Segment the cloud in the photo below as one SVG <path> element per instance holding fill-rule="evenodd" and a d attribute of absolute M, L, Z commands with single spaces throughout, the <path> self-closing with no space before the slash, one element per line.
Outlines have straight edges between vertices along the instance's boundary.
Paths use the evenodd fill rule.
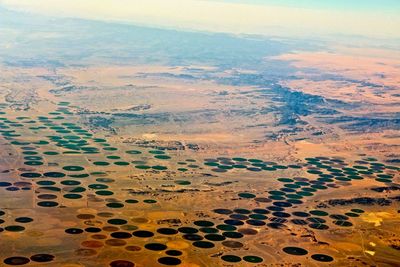
<path fill-rule="evenodd" d="M 289 36 L 344 34 L 349 35 L 360 35 L 372 37 L 389 37 L 400 38 L 400 18 L 393 13 L 347 10 L 309 9 L 284 6 L 255 5 L 251 4 L 222 2 L 217 1 L 180 0 L 56 0 L 0 0 L 1 4 L 8 8 L 54 16 L 73 17 L 110 21 L 118 21 L 153 26 L 208 31 Z"/>

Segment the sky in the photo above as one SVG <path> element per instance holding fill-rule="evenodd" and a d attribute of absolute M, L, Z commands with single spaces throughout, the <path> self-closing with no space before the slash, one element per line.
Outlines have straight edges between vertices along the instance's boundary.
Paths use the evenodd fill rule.
<path fill-rule="evenodd" d="M 339 9 L 366 10 L 373 10 L 395 11 L 396 8 L 398 12 L 400 8 L 400 1 L 396 0 L 334 0 L 202 0 L 204 1 L 208 1 L 232 3 L 241 3 L 250 4 L 283 6 L 292 7 L 297 7 L 315 9 Z"/>
<path fill-rule="evenodd" d="M 400 39 L 400 0 L 83 0 L 0 0 L 0 6 L 10 9 L 58 17 L 68 17 L 112 21 L 167 28 L 246 34 L 258 34 L 271 36 L 294 37 L 306 37 L 330 35 L 343 35 Z"/>

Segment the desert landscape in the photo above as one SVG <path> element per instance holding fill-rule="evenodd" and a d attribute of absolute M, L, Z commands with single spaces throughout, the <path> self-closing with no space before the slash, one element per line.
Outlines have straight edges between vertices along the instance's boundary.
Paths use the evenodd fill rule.
<path fill-rule="evenodd" d="M 114 267 L 157 266 L 400 266 L 400 260 L 400 148 L 400 53 L 391 47 L 358 47 L 326 41 L 323 48 L 311 39 L 300 50 L 297 41 L 270 39 L 262 37 L 184 32 L 75 19 L 45 18 L 3 9 L 0 7 L 0 266 L 110 266 Z"/>

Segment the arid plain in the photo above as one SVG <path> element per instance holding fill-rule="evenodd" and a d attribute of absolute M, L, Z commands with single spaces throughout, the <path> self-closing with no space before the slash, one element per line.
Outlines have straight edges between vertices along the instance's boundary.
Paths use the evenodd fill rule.
<path fill-rule="evenodd" d="M 199 58 L 182 58 L 181 52 L 166 48 L 165 55 L 139 50 L 137 58 L 126 52 L 125 43 L 108 44 L 119 51 L 102 49 L 86 51 L 84 42 L 77 55 L 60 55 L 59 49 L 44 51 L 34 43 L 22 60 L 17 47 L 11 47 L 2 56 L 0 67 L 0 224 L 1 266 L 21 265 L 32 266 L 110 266 L 114 267 L 155 266 L 398 266 L 400 262 L 399 211 L 400 129 L 400 67 L 398 50 L 350 47 L 328 43 L 322 48 L 313 44 L 302 50 L 286 47 L 285 40 L 263 40 L 271 54 L 266 53 L 253 38 L 215 35 L 206 45 L 217 44 L 222 40 L 232 49 L 220 59 L 217 51 L 215 57 L 205 58 L 201 47 L 193 53 Z M 251 59 L 240 57 L 243 47 L 253 46 L 261 51 Z M 28 53 L 49 53 L 55 60 L 42 62 Z M 239 47 L 228 45 L 236 38 L 236 42 L 249 42 Z M 83 22 L 89 32 L 94 23 Z M 172 40 L 177 33 L 166 33 Z M 195 40 L 186 49 L 194 49 Z M 110 58 L 115 54 L 122 55 L 119 59 Z M 249 64 L 257 58 L 258 65 Z"/>

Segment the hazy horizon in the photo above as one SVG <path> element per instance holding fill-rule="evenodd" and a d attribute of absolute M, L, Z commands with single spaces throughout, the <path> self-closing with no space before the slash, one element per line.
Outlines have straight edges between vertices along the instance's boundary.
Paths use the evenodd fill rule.
<path fill-rule="evenodd" d="M 137 25 L 189 30 L 246 34 L 272 35 L 286 37 L 303 37 L 344 35 L 345 36 L 361 36 L 373 38 L 400 39 L 400 19 L 395 12 L 400 9 L 400 4 L 390 0 L 382 1 L 364 1 L 362 5 L 350 4 L 343 1 L 326 1 L 322 4 L 312 0 L 300 1 L 293 1 L 289 0 L 281 1 L 235 0 L 231 1 L 219 0 L 173 0 L 169 1 L 153 0 L 146 1 L 108 0 L 89 0 L 79 4 L 76 0 L 39 0 L 35 1 L 23 0 L 17 2 L 8 0 L 0 0 L 0 6 L 9 9 L 56 17 L 65 17 L 128 23 Z"/>

